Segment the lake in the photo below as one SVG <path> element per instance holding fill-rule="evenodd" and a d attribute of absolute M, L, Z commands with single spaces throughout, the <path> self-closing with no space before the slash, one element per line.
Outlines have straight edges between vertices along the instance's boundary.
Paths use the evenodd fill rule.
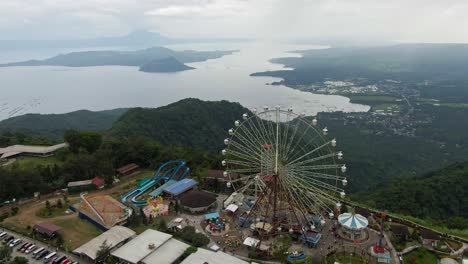
<path fill-rule="evenodd" d="M 279 105 L 285 108 L 291 106 L 298 112 L 304 112 L 308 114 L 315 114 L 320 111 L 339 111 L 352 112 L 369 111 L 369 106 L 350 103 L 348 98 L 334 95 L 321 95 L 298 91 L 284 86 L 274 86 L 266 84 L 280 79 L 269 77 L 252 77 L 248 74 L 261 71 L 283 69 L 282 65 L 269 63 L 269 59 L 279 57 L 300 55 L 286 51 L 311 48 L 323 48 L 318 46 L 274 45 L 267 43 L 244 43 L 224 44 L 213 44 L 173 45 L 168 47 L 174 49 L 212 50 L 217 49 L 235 49 L 240 51 L 218 59 L 187 64 L 197 69 L 175 73 L 149 73 L 139 72 L 137 67 L 113 66 L 85 67 L 80 68 L 48 66 L 32 67 L 18 67 L 0 68 L 0 119 L 27 113 L 63 113 L 82 109 L 95 110 L 103 110 L 127 107 L 158 107 L 190 97 L 206 100 L 227 100 L 237 102 L 248 108 Z M 57 51 L 42 51 L 41 53 L 27 52 L 7 54 L 3 53 L 0 58 L 1 62 L 14 61 L 26 59 L 39 59 L 55 55 Z"/>

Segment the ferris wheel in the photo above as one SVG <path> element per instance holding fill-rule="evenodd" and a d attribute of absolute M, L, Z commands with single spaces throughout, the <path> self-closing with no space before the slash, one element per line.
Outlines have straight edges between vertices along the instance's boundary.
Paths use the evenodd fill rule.
<path fill-rule="evenodd" d="M 341 206 L 339 199 L 345 197 L 344 187 L 348 183 L 345 174 L 347 167 L 342 161 L 343 152 L 336 150 L 337 140 L 327 138 L 328 131 L 326 127 L 322 129 L 318 128 L 316 118 L 294 113 L 292 108 L 283 111 L 279 106 L 271 109 L 265 106 L 261 111 L 254 110 L 250 113 L 243 114 L 242 119 L 234 122 L 234 127 L 228 130 L 230 136 L 223 141 L 227 147 L 221 151 L 225 158 L 221 163 L 225 168 L 224 176 L 228 179 L 228 187 L 234 190 L 228 201 L 247 208 L 247 217 L 254 226 L 259 224 L 268 232 L 294 231 L 306 228 L 315 229 L 313 219 L 318 219 L 323 222 L 324 216 L 333 218 L 335 209 Z"/>

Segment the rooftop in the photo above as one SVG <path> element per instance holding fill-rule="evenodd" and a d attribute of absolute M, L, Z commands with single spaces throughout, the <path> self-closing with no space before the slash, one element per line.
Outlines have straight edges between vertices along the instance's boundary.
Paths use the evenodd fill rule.
<path fill-rule="evenodd" d="M 99 251 L 100 247 L 105 241 L 107 245 L 111 248 L 128 239 L 136 234 L 133 230 L 122 226 L 115 226 L 110 229 L 97 237 L 75 249 L 73 252 L 79 254 L 83 254 L 87 256 L 93 260 L 95 260 L 97 256 L 97 252 Z"/>
<path fill-rule="evenodd" d="M 403 225 L 391 225 L 390 228 L 393 234 L 394 233 L 396 235 L 406 235 L 404 236 L 410 235 L 410 233 L 408 227 Z"/>
<path fill-rule="evenodd" d="M 440 238 L 439 234 L 438 234 L 435 232 L 430 230 L 424 229 L 422 229 L 421 232 L 421 237 L 424 239 L 435 240 L 439 240 Z"/>
<path fill-rule="evenodd" d="M 171 238 L 161 246 L 159 247 L 148 256 L 144 258 L 141 262 L 147 264 L 151 264 L 155 263 L 162 264 L 171 264 L 182 255 L 187 248 L 191 246 L 175 239 Z"/>
<path fill-rule="evenodd" d="M 172 179 L 160 186 L 149 194 L 149 196 L 154 197 L 160 196 L 164 189 L 176 183 L 178 181 Z"/>
<path fill-rule="evenodd" d="M 118 172 L 122 174 L 126 174 L 140 167 L 138 166 L 140 165 L 138 165 L 134 163 L 130 163 L 132 164 L 128 164 L 116 170 L 118 171 Z"/>
<path fill-rule="evenodd" d="M 142 233 L 118 249 L 112 253 L 112 255 L 127 262 L 132 263 L 137 263 L 147 257 L 159 247 L 170 239 L 171 239 L 172 235 L 161 232 L 152 229 L 148 229 Z"/>
<path fill-rule="evenodd" d="M 47 234 L 45 235 L 51 236 L 58 232 L 61 228 L 53 224 L 46 222 L 40 222 L 42 223 L 35 224 L 33 229 L 37 232 L 43 234 Z"/>
<path fill-rule="evenodd" d="M 181 204 L 184 206 L 192 208 L 207 207 L 211 205 L 215 202 L 216 202 L 216 197 L 212 194 L 206 192 L 195 190 L 183 194 L 183 195 L 180 200 Z"/>
<path fill-rule="evenodd" d="M 186 178 L 186 179 L 181 180 L 174 184 L 164 189 L 164 191 L 172 195 L 176 196 L 184 192 L 198 184 L 198 182 L 192 179 L 190 179 Z"/>
<path fill-rule="evenodd" d="M 51 146 L 41 146 L 21 145 L 17 145 L 9 146 L 5 148 L 0 148 L 0 154 L 2 159 L 24 153 L 33 154 L 42 154 L 40 155 L 52 153 L 57 150 L 68 146 L 67 142 L 55 145 Z"/>
<path fill-rule="evenodd" d="M 71 187 L 84 186 L 93 184 L 92 180 L 84 180 L 80 181 L 68 182 L 67 187 Z"/>
<path fill-rule="evenodd" d="M 196 252 L 189 255 L 181 264 L 202 264 L 206 263 L 213 264 L 227 264 L 225 263 L 234 264 L 248 264 L 248 262 L 242 260 L 220 251 L 215 252 L 201 248 L 198 248 Z"/>

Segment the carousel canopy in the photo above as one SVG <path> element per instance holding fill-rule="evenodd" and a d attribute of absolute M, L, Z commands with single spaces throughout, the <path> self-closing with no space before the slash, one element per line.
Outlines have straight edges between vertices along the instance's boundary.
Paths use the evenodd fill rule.
<path fill-rule="evenodd" d="M 349 229 L 356 230 L 360 230 L 366 228 L 368 225 L 368 220 L 363 216 L 359 214 L 345 213 L 339 215 L 338 218 L 339 223 L 344 227 Z"/>

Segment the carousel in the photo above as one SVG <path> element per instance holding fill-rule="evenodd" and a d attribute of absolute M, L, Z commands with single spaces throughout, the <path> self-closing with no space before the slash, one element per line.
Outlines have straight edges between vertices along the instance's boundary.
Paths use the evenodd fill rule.
<path fill-rule="evenodd" d="M 338 216 L 338 221 L 341 227 L 342 234 L 347 238 L 353 240 L 353 241 L 358 240 L 363 240 L 367 238 L 365 230 L 368 225 L 368 220 L 363 216 L 359 214 L 351 213 L 344 213 Z"/>

